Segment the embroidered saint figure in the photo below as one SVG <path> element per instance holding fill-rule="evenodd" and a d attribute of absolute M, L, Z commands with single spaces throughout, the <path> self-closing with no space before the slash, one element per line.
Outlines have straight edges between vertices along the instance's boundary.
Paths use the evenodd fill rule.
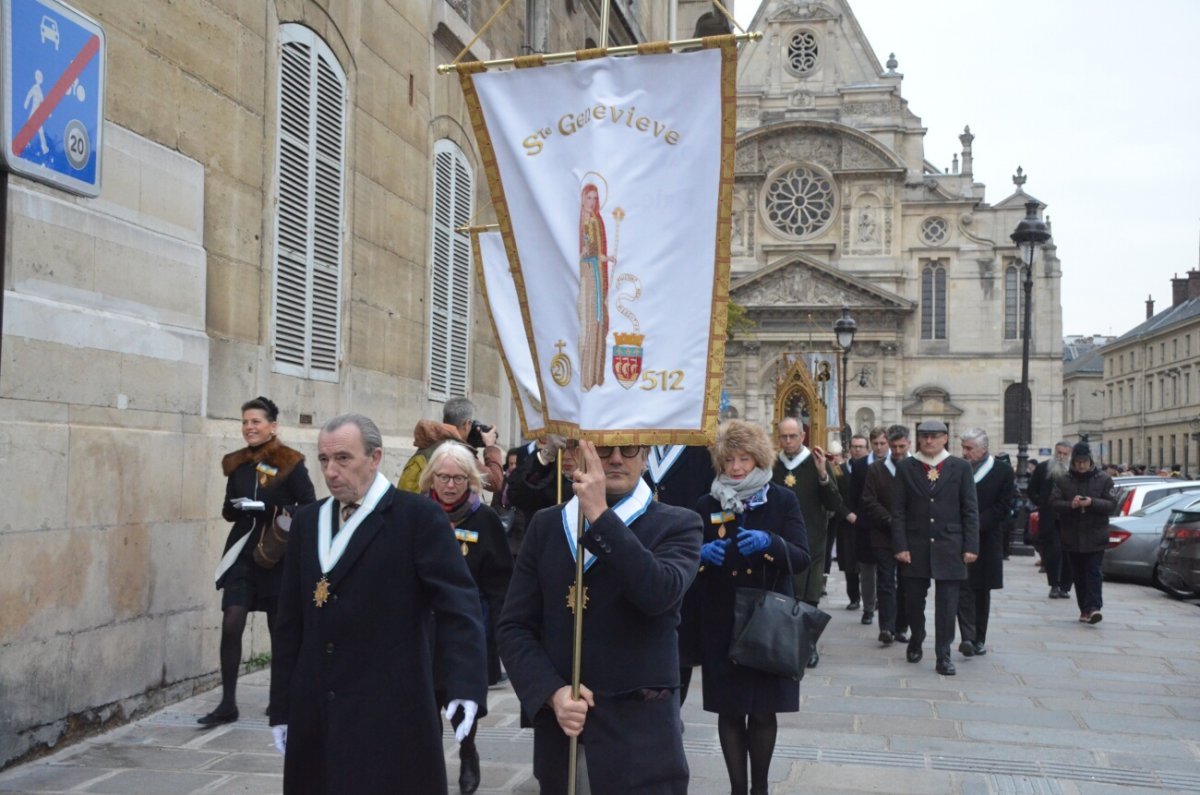
<path fill-rule="evenodd" d="M 582 386 L 584 392 L 604 383 L 606 344 L 609 326 L 607 305 L 609 282 L 608 264 L 615 264 L 615 257 L 608 256 L 605 224 L 600 214 L 601 204 L 598 187 L 590 182 L 582 186 L 579 234 L 580 260 L 580 287 L 578 301 L 580 328 L 579 355 Z"/>

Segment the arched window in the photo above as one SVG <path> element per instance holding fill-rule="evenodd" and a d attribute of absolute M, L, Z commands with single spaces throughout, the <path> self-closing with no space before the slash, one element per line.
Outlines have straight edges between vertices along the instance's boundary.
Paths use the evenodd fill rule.
<path fill-rule="evenodd" d="M 1031 424 L 1032 402 L 1031 394 L 1028 389 L 1024 389 L 1026 397 L 1024 423 L 1020 422 L 1022 385 L 1018 382 L 1007 387 L 1004 394 L 1004 444 L 1019 444 L 1023 439 L 1019 438 L 1021 425 L 1024 424 L 1024 441 L 1029 442 L 1031 438 Z"/>
<path fill-rule="evenodd" d="M 1022 318 L 1021 313 L 1020 288 L 1020 269 L 1014 265 L 1009 265 L 1005 270 L 1004 295 L 1004 340 L 1021 339 Z"/>
<path fill-rule="evenodd" d="M 331 50 L 310 28 L 287 23 L 280 27 L 279 109 L 276 158 L 277 182 L 275 229 L 273 316 L 273 354 L 276 371 L 335 382 L 339 374 L 340 294 L 343 249 L 346 97 L 346 76 Z"/>
<path fill-rule="evenodd" d="M 465 155 L 453 141 L 442 139 L 435 142 L 433 172 L 433 216 L 432 220 L 429 377 L 430 396 L 439 399 L 466 395 L 468 383 L 470 339 L 471 256 L 469 236 L 455 230 L 469 224 L 472 213 L 473 175 Z"/>
<path fill-rule="evenodd" d="M 946 268 L 941 262 L 936 260 L 926 264 L 922 270 L 921 295 L 921 338 L 927 340 L 947 340 L 946 311 L 947 292 L 946 287 Z"/>

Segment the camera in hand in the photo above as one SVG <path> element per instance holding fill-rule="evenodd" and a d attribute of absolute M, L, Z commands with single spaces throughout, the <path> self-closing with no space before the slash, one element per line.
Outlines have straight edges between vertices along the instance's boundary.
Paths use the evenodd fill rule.
<path fill-rule="evenodd" d="M 471 429 L 469 432 L 466 440 L 468 444 L 474 448 L 480 448 L 485 447 L 485 443 L 482 434 L 492 430 L 492 426 L 481 423 L 473 420 Z"/>

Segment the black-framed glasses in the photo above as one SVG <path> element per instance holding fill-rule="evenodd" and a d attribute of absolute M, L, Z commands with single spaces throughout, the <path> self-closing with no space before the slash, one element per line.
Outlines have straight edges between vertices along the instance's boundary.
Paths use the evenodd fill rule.
<path fill-rule="evenodd" d="M 469 478 L 467 475 L 450 475 L 438 473 L 433 476 L 438 482 L 444 485 L 451 483 L 457 485 L 461 485 L 467 482 Z"/>
<path fill-rule="evenodd" d="M 600 458 L 609 458 L 614 450 L 619 450 L 622 457 L 629 459 L 637 457 L 642 450 L 642 446 L 638 445 L 604 446 L 598 445 L 595 448 L 597 453 Z"/>

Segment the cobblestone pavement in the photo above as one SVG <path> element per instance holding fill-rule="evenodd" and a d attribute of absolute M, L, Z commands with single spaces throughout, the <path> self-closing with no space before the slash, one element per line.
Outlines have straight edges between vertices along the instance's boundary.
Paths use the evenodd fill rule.
<path fill-rule="evenodd" d="M 936 675 L 930 637 L 922 663 L 906 664 L 902 643 L 883 649 L 875 640 L 876 628 L 861 625 L 859 612 L 844 610 L 843 583 L 835 570 L 824 606 L 834 617 L 821 642 L 821 663 L 803 681 L 800 713 L 782 715 L 771 775 L 773 793 L 1031 793 L 1051 795 L 1200 792 L 1200 613 L 1195 602 L 1177 602 L 1148 587 L 1106 582 L 1104 621 L 1096 626 L 1078 624 L 1074 600 L 1052 600 L 1030 557 L 1013 557 L 1006 566 L 1006 589 L 994 593 L 988 655 L 965 660 L 955 651 L 956 677 Z M 243 676 L 239 690 L 241 721 L 211 730 L 197 729 L 194 720 L 217 704 L 218 691 L 207 692 L 44 758 L 0 773 L 0 792 L 176 795 L 280 792 L 282 759 L 274 751 L 265 715 L 268 675 L 265 671 Z M 517 704 L 511 689 L 492 690 L 478 740 L 483 762 L 482 792 L 537 792 L 531 772 L 532 735 L 518 728 Z M 712 715 L 700 710 L 698 671 L 684 715 L 693 794 L 729 792 Z M 451 792 L 457 792 L 457 754 L 449 732 L 445 744 Z"/>

